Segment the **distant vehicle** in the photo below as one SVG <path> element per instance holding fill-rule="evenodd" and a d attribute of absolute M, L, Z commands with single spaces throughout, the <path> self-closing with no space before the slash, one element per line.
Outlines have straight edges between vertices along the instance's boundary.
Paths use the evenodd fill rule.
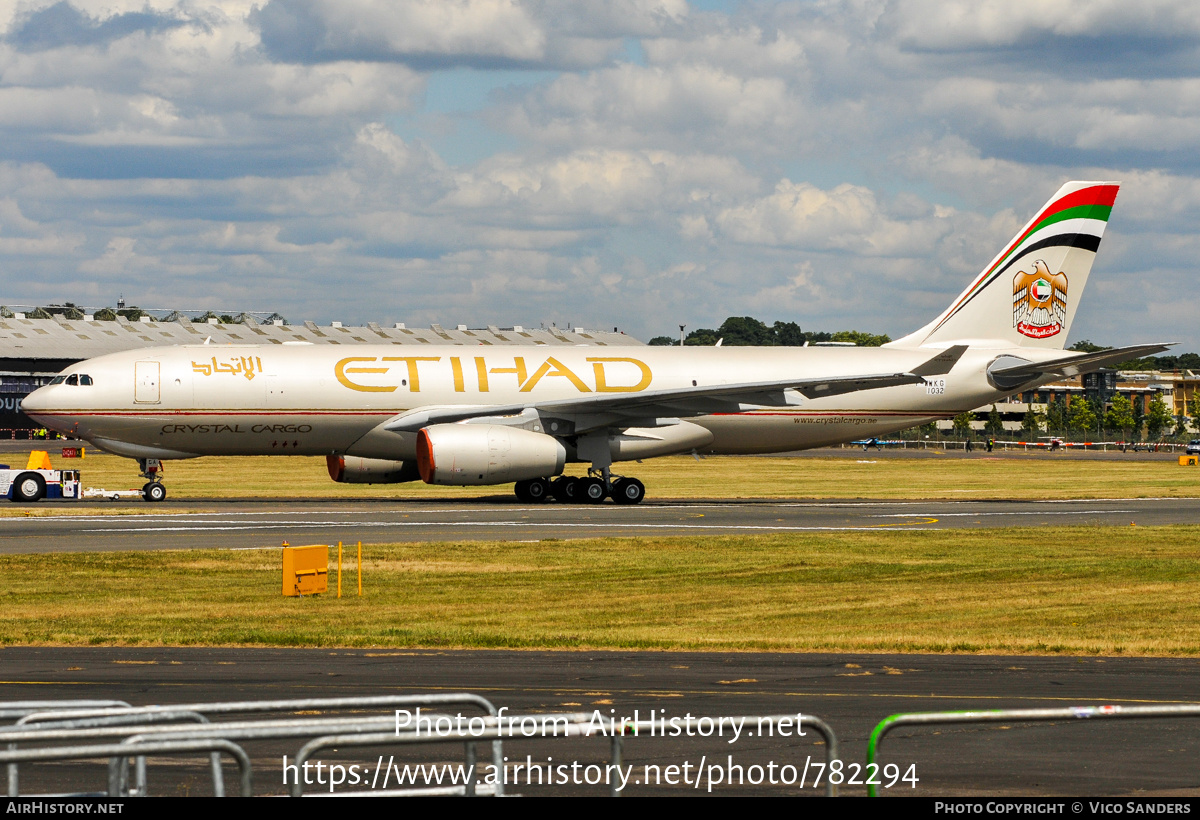
<path fill-rule="evenodd" d="M 1195 439 L 1190 441 L 1186 447 L 1185 451 L 1187 455 L 1200 455 L 1200 439 Z"/>

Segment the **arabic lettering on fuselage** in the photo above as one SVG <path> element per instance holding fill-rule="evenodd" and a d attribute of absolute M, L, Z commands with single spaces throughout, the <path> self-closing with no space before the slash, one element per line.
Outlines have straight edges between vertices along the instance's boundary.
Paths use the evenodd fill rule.
<path fill-rule="evenodd" d="M 403 387 L 410 392 L 420 392 L 421 378 L 443 378 L 448 374 L 452 380 L 454 392 L 465 393 L 469 387 L 488 394 L 494 387 L 515 387 L 519 392 L 528 393 L 545 380 L 560 379 L 582 392 L 616 393 L 639 392 L 651 385 L 652 373 L 647 363 L 628 357 L 586 357 L 585 361 L 591 366 L 592 373 L 577 373 L 553 355 L 536 365 L 528 365 L 524 356 L 516 356 L 495 367 L 496 357 L 387 356 L 383 357 L 358 356 L 341 359 L 334 365 L 334 376 L 344 386 L 357 392 L 392 393 Z"/>
<path fill-rule="evenodd" d="M 261 374 L 263 370 L 260 357 L 244 357 L 231 357 L 228 362 L 218 361 L 216 357 L 212 357 L 211 362 L 191 362 L 194 372 L 207 376 L 220 373 L 224 373 L 232 375 L 242 374 L 247 380 L 252 380 L 257 373 Z"/>

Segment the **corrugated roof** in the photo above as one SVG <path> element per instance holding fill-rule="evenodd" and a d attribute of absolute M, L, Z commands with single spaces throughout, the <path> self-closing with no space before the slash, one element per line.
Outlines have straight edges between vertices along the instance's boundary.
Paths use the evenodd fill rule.
<path fill-rule="evenodd" d="M 216 324 L 194 323 L 185 319 L 169 322 L 131 322 L 120 316 L 117 321 L 71 320 L 55 317 L 50 319 L 0 318 L 0 358 L 80 360 L 114 352 L 158 346 L 204 343 L 207 338 L 213 345 L 236 344 L 278 344 L 301 342 L 316 344 L 446 344 L 470 346 L 489 345 L 637 345 L 641 342 L 625 334 L 581 329 L 536 329 L 524 328 L 448 329 L 436 324 L 427 329 L 401 327 L 382 327 L 374 322 L 363 326 L 319 326 L 311 322 L 295 325 Z"/>

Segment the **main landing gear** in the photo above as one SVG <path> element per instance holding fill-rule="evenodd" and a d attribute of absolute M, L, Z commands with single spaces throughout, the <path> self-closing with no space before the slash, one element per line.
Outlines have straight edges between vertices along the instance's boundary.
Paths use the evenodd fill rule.
<path fill-rule="evenodd" d="M 138 459 L 140 471 L 138 475 L 150 479 L 142 488 L 143 498 L 149 502 L 160 502 L 166 498 L 167 492 L 162 480 L 163 467 L 160 459 Z"/>
<path fill-rule="evenodd" d="M 543 503 L 552 497 L 560 503 L 576 503 L 599 504 L 610 496 L 616 504 L 631 505 L 640 503 L 645 498 L 645 487 L 638 479 L 630 477 L 612 477 L 607 471 L 593 470 L 587 476 L 579 477 L 560 476 L 553 479 L 539 478 L 520 481 L 515 484 L 515 496 L 524 503 Z"/>

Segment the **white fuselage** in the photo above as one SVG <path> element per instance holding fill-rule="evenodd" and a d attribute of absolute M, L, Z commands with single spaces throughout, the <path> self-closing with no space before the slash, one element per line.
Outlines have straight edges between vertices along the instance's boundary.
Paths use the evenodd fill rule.
<path fill-rule="evenodd" d="M 201 345 L 145 349 L 102 356 L 67 368 L 68 380 L 40 388 L 23 401 L 23 411 L 43 425 L 88 441 L 104 450 L 135 458 L 182 458 L 206 455 L 355 455 L 368 458 L 404 460 L 414 458 L 416 434 L 388 432 L 382 426 L 395 415 L 420 407 L 507 405 L 611 394 L 853 374 L 907 372 L 936 352 L 928 349 L 737 347 L 497 347 L 368 345 L 344 346 L 307 345 L 225 346 Z M 947 375 L 923 383 L 867 390 L 773 407 L 739 406 L 733 411 L 688 418 L 713 433 L 713 440 L 699 450 L 706 453 L 764 453 L 801 449 L 877 436 L 976 408 L 1008 394 L 989 385 L 984 369 L 999 355 L 1011 353 L 1035 359 L 1055 352 L 971 348 Z M 71 383 L 70 374 L 89 376 L 91 384 Z"/>

